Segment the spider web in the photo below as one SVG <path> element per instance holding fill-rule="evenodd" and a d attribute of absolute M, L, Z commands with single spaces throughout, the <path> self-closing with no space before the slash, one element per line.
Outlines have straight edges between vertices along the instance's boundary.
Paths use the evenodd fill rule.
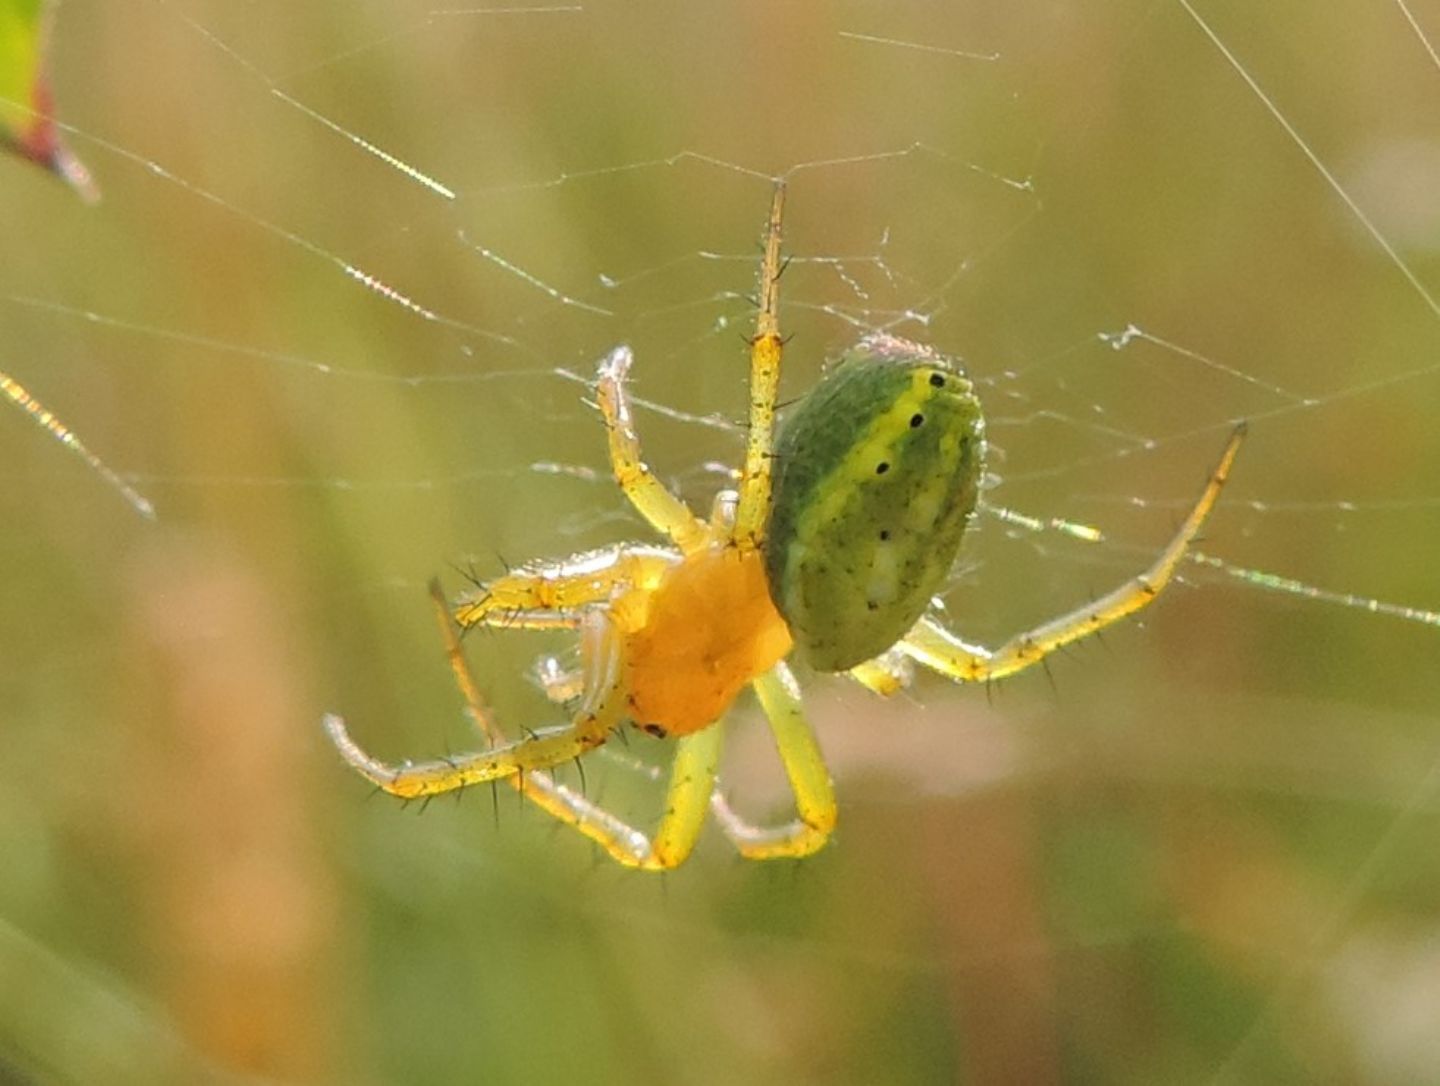
<path fill-rule="evenodd" d="M 1433 853 L 1440 760 L 1434 661 L 1440 591 L 1425 544 L 1440 530 L 1436 268 L 1440 7 L 1412 0 L 1070 4 L 684 9 L 618 3 L 443 9 L 424 4 L 67 3 L 57 28 L 57 100 L 106 201 L 87 213 L 42 179 L 8 167 L 0 360 L 159 511 L 155 527 L 18 421 L 0 427 L 6 516 L 0 836 L 14 873 L 0 896 L 0 960 L 39 994 L 0 1013 L 0 1050 L 22 1072 L 74 1077 L 139 1061 L 182 1077 L 200 1062 L 298 1079 L 519 1077 L 567 1022 L 553 1068 L 599 1080 L 875 1075 L 898 1066 L 957 1078 L 1407 1081 L 1433 1068 L 1440 878 Z M 794 398 L 860 333 L 883 328 L 964 358 L 988 405 L 993 485 L 943 605 L 966 639 L 993 642 L 1098 595 L 1142 567 L 1182 517 L 1236 419 L 1253 423 L 1233 480 L 1183 581 L 1141 619 L 984 695 L 931 682 L 883 705 L 834 680 L 809 683 L 809 702 L 842 794 L 841 838 L 797 873 L 726 865 L 715 839 L 666 887 L 587 864 L 586 846 L 483 796 L 412 820 L 377 802 L 362 807 L 319 736 L 319 712 L 339 709 L 371 750 L 395 758 L 469 745 L 424 599 L 425 581 L 647 535 L 610 484 L 586 381 L 611 345 L 630 342 L 647 459 L 703 510 L 737 461 L 759 233 L 773 175 L 787 176 L 784 397 Z M 472 637 L 480 681 L 513 729 L 554 715 L 519 675 L 556 640 Z M 585 786 L 640 820 L 654 810 L 654 746 L 589 762 Z M 746 809 L 777 811 L 786 796 L 762 730 L 741 721 L 726 774 Z M 676 1012 L 712 1031 L 696 1051 L 666 1033 Z"/>

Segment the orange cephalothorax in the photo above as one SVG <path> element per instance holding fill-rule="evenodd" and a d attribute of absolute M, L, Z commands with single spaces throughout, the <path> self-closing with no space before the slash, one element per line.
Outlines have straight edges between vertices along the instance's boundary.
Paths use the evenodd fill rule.
<path fill-rule="evenodd" d="M 688 556 L 676 565 L 652 593 L 632 592 L 616 601 L 613 613 L 625 631 L 624 667 L 634 721 L 643 727 L 678 736 L 694 732 L 718 721 L 744 686 L 771 668 L 787 654 L 792 644 L 788 628 L 774 607 L 766 585 L 763 559 L 758 551 L 720 544 Z"/>

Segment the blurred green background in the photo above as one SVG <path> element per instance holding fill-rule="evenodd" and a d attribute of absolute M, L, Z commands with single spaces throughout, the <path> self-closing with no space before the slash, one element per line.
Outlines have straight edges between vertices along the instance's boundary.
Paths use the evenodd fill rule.
<path fill-rule="evenodd" d="M 159 507 L 150 525 L 11 409 L 0 418 L 0 1081 L 115 1083 L 247 1079 L 290 1082 L 1433 1082 L 1440 1064 L 1440 629 L 1264 591 L 1198 568 L 1139 621 L 988 692 L 927 681 L 889 704 L 835 679 L 808 678 L 809 706 L 838 781 L 842 828 L 828 851 L 800 865 L 741 864 L 712 830 L 688 865 L 663 879 L 622 872 L 506 792 L 403 811 L 344 770 L 317 726 L 333 710 L 381 757 L 427 756 L 470 744 L 424 596 L 425 580 L 646 535 L 606 480 L 601 431 L 577 381 L 617 341 L 635 347 L 635 393 L 672 410 L 640 417 L 648 458 L 702 508 L 737 458 L 736 419 L 768 175 L 792 170 L 783 305 L 790 398 L 863 329 L 884 326 L 965 358 L 990 404 L 997 504 L 1102 525 L 1102 546 L 980 521 L 947 602 L 957 629 L 992 642 L 1118 583 L 1169 536 L 1237 416 L 1255 423 L 1205 551 L 1342 592 L 1440 608 L 1432 544 L 1440 527 L 1440 314 L 1423 289 L 1440 290 L 1440 72 L 1405 14 L 1440 41 L 1440 4 L 1198 1 L 1202 14 L 1394 248 L 1409 280 L 1177 3 L 727 4 L 594 3 L 520 14 L 340 0 L 112 4 L 65 0 L 52 44 L 58 108 L 105 195 L 94 209 L 27 163 L 0 160 L 0 368 L 16 375 Z M 512 634 L 469 639 L 481 683 L 513 727 L 554 718 L 524 670 L 560 642 Z M 787 797 L 752 706 L 733 723 L 725 775 L 745 811 L 782 817 Z M 660 803 L 642 773 L 596 756 L 588 788 L 640 820 Z M 308 107 L 453 189 L 447 200 L 324 126 Z M 358 284 L 346 264 L 378 278 L 440 319 L 429 319 Z M 1114 350 L 1098 338 L 1134 323 L 1154 338 Z M 664 745 L 636 738 L 630 756 L 663 762 Z"/>

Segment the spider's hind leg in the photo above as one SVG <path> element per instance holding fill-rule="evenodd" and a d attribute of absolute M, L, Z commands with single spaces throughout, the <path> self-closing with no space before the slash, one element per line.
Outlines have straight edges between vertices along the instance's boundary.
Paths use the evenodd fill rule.
<path fill-rule="evenodd" d="M 987 681 L 1008 676 L 1044 660 L 1051 653 L 1075 641 L 1093 634 L 1149 605 L 1173 578 L 1175 571 L 1218 500 L 1246 432 L 1243 423 L 1233 431 L 1201 495 L 1178 530 L 1148 569 L 1096 600 L 1013 637 L 994 651 L 966 643 L 933 619 L 923 617 L 896 647 L 915 661 L 958 682 Z"/>
<path fill-rule="evenodd" d="M 876 694 L 889 697 L 908 687 L 913 680 L 913 662 L 899 649 L 893 648 L 881 655 L 849 669 L 849 675 Z"/>
<path fill-rule="evenodd" d="M 830 775 L 813 732 L 804 715 L 798 686 L 788 667 L 781 662 L 752 683 L 767 718 L 795 798 L 796 819 L 776 827 L 761 827 L 750 823 L 734 811 L 719 789 L 711 795 L 711 807 L 725 832 L 741 855 L 749 859 L 801 858 L 817 851 L 827 842 L 837 821 L 837 809 Z"/>

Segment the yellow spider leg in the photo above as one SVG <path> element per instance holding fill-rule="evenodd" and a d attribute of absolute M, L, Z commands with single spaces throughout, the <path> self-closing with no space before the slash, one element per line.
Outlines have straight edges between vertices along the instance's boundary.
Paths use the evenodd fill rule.
<path fill-rule="evenodd" d="M 494 746 L 505 745 L 506 737 L 499 728 L 474 678 L 464 654 L 458 630 L 438 579 L 433 579 L 428 586 L 437 621 L 441 631 L 448 662 L 466 705 L 467 712 L 478 731 Z M 519 790 L 525 776 L 519 774 L 504 778 Z M 538 775 L 543 772 L 538 770 L 528 776 Z"/>
<path fill-rule="evenodd" d="M 1060 647 L 1087 636 L 1135 612 L 1152 602 L 1168 582 L 1218 499 L 1247 429 L 1243 424 L 1234 430 L 1201 496 L 1174 537 L 1146 571 L 1097 600 L 1014 637 L 995 650 L 967 644 L 929 617 L 921 620 L 896 647 L 916 661 L 958 682 L 984 681 L 1005 677 L 1032 665 Z"/>
<path fill-rule="evenodd" d="M 909 685 L 913 677 L 913 664 L 902 652 L 893 649 L 878 657 L 851 668 L 848 674 L 873 692 L 888 697 Z"/>
<path fill-rule="evenodd" d="M 781 271 L 781 226 L 785 193 L 784 181 L 776 181 L 767 228 L 764 258 L 761 271 L 760 304 L 755 336 L 751 339 L 748 432 L 732 538 L 743 547 L 760 547 L 770 504 L 774 421 L 783 343 L 780 336 L 778 314 L 779 282 Z"/>
<path fill-rule="evenodd" d="M 679 740 L 666 797 L 666 808 L 652 839 L 636 828 L 543 771 L 526 772 L 523 777 L 523 794 L 552 816 L 577 830 L 623 866 L 651 871 L 664 871 L 678 866 L 689 856 L 702 829 L 724 733 L 718 724 Z"/>
<path fill-rule="evenodd" d="M 623 385 L 633 360 L 629 347 L 623 345 L 613 349 L 598 367 L 597 398 L 607 432 L 610 462 L 616 481 L 638 512 L 657 530 L 665 534 L 684 552 L 691 553 L 705 545 L 709 537 L 705 523 L 696 517 L 686 504 L 665 487 L 642 459 L 639 440 Z"/>
<path fill-rule="evenodd" d="M 723 732 L 717 725 L 680 741 L 671 773 L 665 813 L 651 842 L 645 835 L 574 790 L 556 781 L 550 773 L 538 769 L 505 777 L 507 783 L 547 813 L 582 833 L 622 865 L 658 871 L 678 866 L 691 852 L 703 826 L 708 798 L 712 792 Z M 494 745 L 506 742 L 474 681 L 455 626 L 438 583 L 431 582 L 431 594 L 451 667 L 473 722 Z"/>
<path fill-rule="evenodd" d="M 624 719 L 626 699 L 619 668 L 621 641 L 605 616 L 596 612 L 587 615 L 581 631 L 586 641 L 587 698 L 569 725 L 541 730 L 528 737 L 486 750 L 461 754 L 445 759 L 391 766 L 369 755 L 349 736 L 343 719 L 331 713 L 324 718 L 324 727 L 344 759 L 364 777 L 389 794 L 410 800 L 558 765 L 600 745 Z"/>
<path fill-rule="evenodd" d="M 710 804 L 723 828 L 741 855 L 749 859 L 798 858 L 812 854 L 825 844 L 835 827 L 837 812 L 832 782 L 813 732 L 805 718 L 797 683 L 783 662 L 755 680 L 753 686 L 765 712 L 795 798 L 797 818 L 783 826 L 762 828 L 752 825 L 735 813 L 719 791 L 713 793 Z"/>
<path fill-rule="evenodd" d="M 480 625 L 534 629 L 575 628 L 581 620 L 577 608 L 608 600 L 617 587 L 654 586 L 676 560 L 675 553 L 656 547 L 629 546 L 598 551 L 553 564 L 527 567 L 485 583 L 480 589 L 462 596 L 454 605 L 454 620 L 464 628 Z"/>

